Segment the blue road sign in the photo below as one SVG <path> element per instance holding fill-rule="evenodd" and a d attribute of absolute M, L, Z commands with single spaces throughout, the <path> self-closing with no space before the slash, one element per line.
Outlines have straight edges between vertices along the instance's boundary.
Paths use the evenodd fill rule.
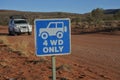
<path fill-rule="evenodd" d="M 57 55 L 69 54 L 71 51 L 71 30 L 70 19 L 66 18 L 62 18 L 64 19 L 36 19 L 35 22 L 35 37 L 36 51 L 36 55 L 39 56 Z"/>

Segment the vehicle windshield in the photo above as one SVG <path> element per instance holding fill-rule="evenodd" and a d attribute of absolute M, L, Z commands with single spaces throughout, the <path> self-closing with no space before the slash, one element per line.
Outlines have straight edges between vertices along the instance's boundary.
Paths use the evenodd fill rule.
<path fill-rule="evenodd" d="M 17 24 L 27 24 L 27 21 L 25 20 L 15 20 L 14 23 Z"/>

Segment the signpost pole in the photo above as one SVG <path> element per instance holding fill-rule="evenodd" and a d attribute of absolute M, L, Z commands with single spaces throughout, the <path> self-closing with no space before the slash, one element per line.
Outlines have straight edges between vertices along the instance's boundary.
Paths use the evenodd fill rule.
<path fill-rule="evenodd" d="M 55 56 L 53 56 L 55 55 L 51 56 L 52 60 L 52 80 L 56 80 L 56 69 L 55 60 Z"/>

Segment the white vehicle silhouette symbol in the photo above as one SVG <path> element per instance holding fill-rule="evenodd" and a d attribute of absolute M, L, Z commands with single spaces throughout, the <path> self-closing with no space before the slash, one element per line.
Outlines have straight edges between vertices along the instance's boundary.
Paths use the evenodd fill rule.
<path fill-rule="evenodd" d="M 48 26 L 45 28 L 40 28 L 39 31 L 39 35 L 40 37 L 41 35 L 42 39 L 47 39 L 49 35 L 50 36 L 56 36 L 58 38 L 62 38 L 63 37 L 63 33 L 66 32 L 67 32 L 67 27 L 63 25 L 65 24 L 62 22 L 49 22 Z"/>

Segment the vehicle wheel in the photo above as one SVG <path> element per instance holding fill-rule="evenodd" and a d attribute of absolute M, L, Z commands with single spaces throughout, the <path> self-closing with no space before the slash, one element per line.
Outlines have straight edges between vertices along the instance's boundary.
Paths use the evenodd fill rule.
<path fill-rule="evenodd" d="M 20 35 L 22 33 L 17 33 L 17 35 Z"/>
<path fill-rule="evenodd" d="M 62 38 L 63 37 L 63 33 L 61 32 L 57 32 L 57 38 Z"/>
<path fill-rule="evenodd" d="M 31 35 L 32 33 L 33 32 L 28 32 L 28 35 Z"/>
<path fill-rule="evenodd" d="M 48 33 L 44 32 L 41 34 L 42 39 L 47 39 L 48 37 Z"/>
<path fill-rule="evenodd" d="M 9 35 L 12 35 L 12 33 L 9 29 Z"/>
<path fill-rule="evenodd" d="M 15 31 L 13 31 L 11 32 L 14 37 L 16 35 Z"/>

